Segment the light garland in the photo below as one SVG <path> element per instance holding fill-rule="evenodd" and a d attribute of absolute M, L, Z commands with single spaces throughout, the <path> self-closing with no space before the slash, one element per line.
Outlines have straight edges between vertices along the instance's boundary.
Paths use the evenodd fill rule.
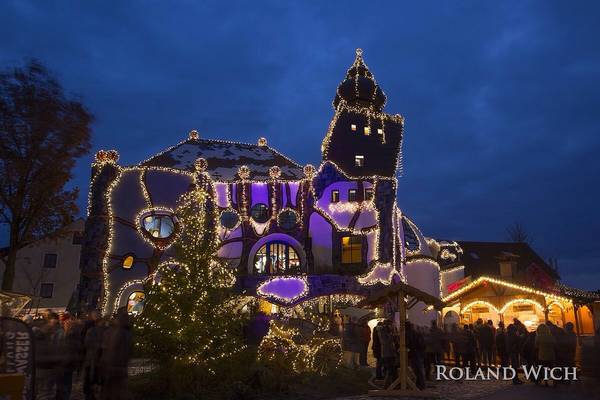
<path fill-rule="evenodd" d="M 143 213 L 152 210 L 169 212 L 174 216 L 173 209 L 154 207 L 151 196 L 145 183 L 145 176 L 148 171 L 158 171 L 188 176 L 198 185 L 198 179 L 212 189 L 211 196 L 216 200 L 217 192 L 213 189 L 216 183 L 226 184 L 227 208 L 215 207 L 216 211 L 221 210 L 214 226 L 216 232 L 222 214 L 227 211 L 236 212 L 239 218 L 233 230 L 244 224 L 251 226 L 257 236 L 262 236 L 270 230 L 272 221 L 282 228 L 281 217 L 284 212 L 293 212 L 297 222 L 296 230 L 301 230 L 308 215 L 314 211 L 324 218 L 339 233 L 367 237 L 368 254 L 371 267 L 367 273 L 356 278 L 360 284 L 369 285 L 378 283 L 389 284 L 395 274 L 399 274 L 401 280 L 406 281 L 401 267 L 417 261 L 413 259 L 406 261 L 406 255 L 415 255 L 419 252 L 407 252 L 404 243 L 400 243 L 402 214 L 394 201 L 391 217 L 391 261 L 387 252 L 389 243 L 380 249 L 381 228 L 379 224 L 380 212 L 375 203 L 375 198 L 366 201 L 330 204 L 324 209 L 318 206 L 313 180 L 326 167 L 333 167 L 345 181 L 361 180 L 372 185 L 375 194 L 379 182 L 389 181 L 395 194 L 397 187 L 397 176 L 354 176 L 346 174 L 336 163 L 326 159 L 330 137 L 340 114 L 344 112 L 357 113 L 366 117 L 372 134 L 376 131 L 371 125 L 372 121 L 379 120 L 381 132 L 377 132 L 385 144 L 390 122 L 400 124 L 400 134 L 403 134 L 404 118 L 399 115 L 390 115 L 370 107 L 355 106 L 340 98 L 323 143 L 324 160 L 317 169 L 309 164 L 302 167 L 290 158 L 269 147 L 265 138 L 259 138 L 257 144 L 252 144 L 233 141 L 201 139 L 197 131 L 191 130 L 186 139 L 131 167 L 116 166 L 119 154 L 107 153 L 97 158 L 96 162 L 100 168 L 107 164 L 114 164 L 119 173 L 104 194 L 109 210 L 109 233 L 107 249 L 103 261 L 104 299 L 108 298 L 110 282 L 107 265 L 111 256 L 115 222 L 112 213 L 112 191 L 125 171 L 138 171 L 140 185 L 147 207 L 136 216 L 135 225 L 144 240 L 158 250 L 158 258 L 162 256 L 162 252 L 178 240 L 179 236 L 174 233 L 167 242 L 150 240 L 141 228 L 139 220 Z M 250 179 L 251 173 L 249 166 L 243 165 L 238 168 L 236 179 L 213 179 L 209 176 L 207 159 L 199 158 L 194 163 L 194 171 L 175 168 L 144 165 L 181 145 L 199 143 L 220 143 L 267 148 L 302 170 L 304 177 L 300 179 L 281 179 L 282 171 L 281 166 L 272 166 L 266 179 Z M 266 223 L 258 223 L 250 217 L 249 188 L 261 184 L 269 184 L 272 189 L 269 201 L 271 217 Z M 281 185 L 289 182 L 299 184 L 295 208 L 285 202 L 286 207 L 279 207 L 278 197 L 286 193 Z M 354 227 L 365 212 L 374 212 L 375 224 L 360 228 Z M 339 225 L 334 216 L 339 213 L 355 213 L 348 227 Z M 396 160 L 396 171 L 401 164 L 401 148 L 402 136 L 398 142 L 399 155 Z M 422 233 L 408 218 L 407 223 L 417 232 L 420 246 Z M 231 192 L 235 186 L 236 194 L 235 209 L 232 203 Z M 386 263 L 379 261 L 382 254 L 386 254 Z M 92 190 L 90 188 L 88 209 L 92 201 Z M 216 246 L 221 247 L 220 236 L 217 236 Z M 99 173 L 92 176 L 92 186 Z M 357 59 L 362 60 L 362 55 L 357 54 Z M 314 203 L 310 202 L 310 195 L 314 199 Z M 359 226 L 367 224 L 363 221 Z"/>
<path fill-rule="evenodd" d="M 479 305 L 483 305 L 493 309 L 496 313 L 501 313 L 496 306 L 489 302 L 481 300 L 477 300 L 469 303 L 463 307 L 460 308 L 460 314 L 461 314 L 468 311 L 468 310 L 474 306 Z"/>
<path fill-rule="evenodd" d="M 464 271 L 465 267 L 464 265 L 460 265 L 452 268 L 441 270 L 440 271 L 441 274 L 445 274 L 454 272 L 463 269 Z"/>
<path fill-rule="evenodd" d="M 546 308 L 536 301 L 531 299 L 519 298 L 520 299 L 515 299 L 511 300 L 506 303 L 500 308 L 499 313 L 504 314 L 505 311 L 511 306 L 517 304 L 529 304 L 533 305 L 538 308 L 543 312 L 544 312 Z"/>
<path fill-rule="evenodd" d="M 534 294 L 540 295 L 551 299 L 566 302 L 570 304 L 571 300 L 567 298 L 525 286 L 519 285 L 509 282 L 493 278 L 486 276 L 482 276 L 465 286 L 455 291 L 447 296 L 442 298 L 442 302 L 448 302 L 453 300 L 457 298 L 462 294 L 470 290 L 475 287 L 484 282 L 488 282 L 515 289 Z"/>
<path fill-rule="evenodd" d="M 306 277 L 300 276 L 287 277 L 285 276 L 277 276 L 271 278 L 260 284 L 256 290 L 257 294 L 267 299 L 269 299 L 282 302 L 286 304 L 292 304 L 309 293 L 309 285 Z M 298 288 L 289 288 L 289 284 L 298 284 Z M 293 294 L 284 294 L 285 290 L 291 290 Z M 284 286 L 288 284 L 288 288 Z"/>
<path fill-rule="evenodd" d="M 376 262 L 369 272 L 365 275 L 357 277 L 358 282 L 365 286 L 369 286 L 377 284 L 383 284 L 388 285 L 391 283 L 392 279 L 396 272 L 395 266 L 390 263 L 384 264 Z"/>
<path fill-rule="evenodd" d="M 324 375 L 341 365 L 342 355 L 341 342 L 339 338 L 324 339 L 316 336 L 309 339 L 307 344 L 297 344 L 294 339 L 301 336 L 298 330 L 294 328 L 285 328 L 277 326 L 276 321 L 271 321 L 267 335 L 263 338 L 259 346 L 258 353 L 258 360 L 267 363 L 275 361 L 279 357 L 285 357 L 284 364 L 291 366 L 293 373 L 314 372 Z M 326 361 L 333 355 L 333 365 L 327 365 Z"/>

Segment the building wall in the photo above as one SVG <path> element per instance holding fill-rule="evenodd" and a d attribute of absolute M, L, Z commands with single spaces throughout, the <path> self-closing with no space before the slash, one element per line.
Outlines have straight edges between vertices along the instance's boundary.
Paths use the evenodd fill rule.
<path fill-rule="evenodd" d="M 64 234 L 55 238 L 46 238 L 33 243 L 18 251 L 17 257 L 15 278 L 12 291 L 32 296 L 32 302 L 23 310 L 32 312 L 49 308 L 62 310 L 66 308 L 79 282 L 80 276 L 80 271 L 79 267 L 81 250 L 81 244 L 74 244 L 74 235 L 82 235 L 84 228 L 84 222 L 81 218 L 65 228 Z M 57 254 L 56 268 L 44 268 L 44 259 L 46 254 Z M 52 296 L 48 298 L 39 297 L 42 284 L 53 284 Z M 2 273 L 5 266 L 0 262 Z"/>

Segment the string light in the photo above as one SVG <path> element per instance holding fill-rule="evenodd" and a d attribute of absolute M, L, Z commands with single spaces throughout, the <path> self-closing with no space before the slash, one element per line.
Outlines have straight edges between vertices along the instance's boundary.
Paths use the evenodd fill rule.
<path fill-rule="evenodd" d="M 399 115 L 392 115 L 381 112 L 372 105 L 366 106 L 350 104 L 341 97 L 335 108 L 335 113 L 323 142 L 324 160 L 317 169 L 309 164 L 302 167 L 290 158 L 269 147 L 265 138 L 259 138 L 256 145 L 234 141 L 201 139 L 196 130 L 190 131 L 186 139 L 131 167 L 117 166 L 118 152 L 99 152 L 94 163 L 96 172 L 92 178 L 92 187 L 104 165 L 111 165 L 117 170 L 117 175 L 103 195 L 108 206 L 109 234 L 103 261 L 103 310 L 111 292 L 108 265 L 110 261 L 115 227 L 115 221 L 112 211 L 112 192 L 125 172 L 135 172 L 139 174 L 139 181 L 146 207 L 138 212 L 134 223 L 143 239 L 157 250 L 156 257 L 160 260 L 166 249 L 179 241 L 180 223 L 175 223 L 176 231 L 166 240 L 156 240 L 147 235 L 139 219 L 146 214 L 162 212 L 176 219 L 174 211 L 168 207 L 156 207 L 146 185 L 145 178 L 149 170 L 189 177 L 196 186 L 200 182 L 207 187 L 206 193 L 216 201 L 218 195 L 214 185 L 225 185 L 226 201 L 217 203 L 226 207 L 216 207 L 215 221 L 220 221 L 225 212 L 235 213 L 238 219 L 234 227 L 226 228 L 217 223 L 213 224 L 216 232 L 230 232 L 242 226 L 250 227 L 258 237 L 270 232 L 275 223 L 282 229 L 282 214 L 291 212 L 297 222 L 296 229 L 302 229 L 304 221 L 312 213 L 320 214 L 339 233 L 365 237 L 368 244 L 369 265 L 365 274 L 355 277 L 361 285 L 389 284 L 395 275 L 399 275 L 402 281 L 406 281 L 402 268 L 419 260 L 413 259 L 406 260 L 406 256 L 416 256 L 421 251 L 408 251 L 401 238 L 403 234 L 401 222 L 404 218 L 394 201 L 391 216 L 391 260 L 379 261 L 382 254 L 380 212 L 374 198 L 365 201 L 332 203 L 320 207 L 314 199 L 319 199 L 312 181 L 327 168 L 333 168 L 344 181 L 361 181 L 365 184 L 370 184 L 374 193 L 378 193 L 378 185 L 390 185 L 390 190 L 395 193 L 398 185 L 396 176 L 355 176 L 347 174 L 334 162 L 325 160 L 332 131 L 340 114 L 346 112 L 357 113 L 366 117 L 370 124 L 373 119 L 381 122 L 380 134 L 384 144 L 390 123 L 400 124 L 402 133 L 405 119 Z M 195 160 L 192 170 L 148 165 L 161 156 L 185 144 L 230 144 L 266 148 L 302 170 L 303 178 L 293 179 L 281 179 L 282 171 L 281 166 L 270 166 L 267 178 L 251 179 L 252 172 L 249 166 L 241 164 L 234 179 L 214 179 L 210 176 L 206 159 L 200 158 Z M 268 185 L 270 217 L 266 222 L 260 223 L 251 218 L 248 190 L 259 185 Z M 294 207 L 286 202 L 284 207 L 279 205 L 279 198 L 284 189 L 282 185 L 288 183 L 298 184 L 299 199 Z M 359 64 L 365 68 L 364 73 L 377 84 L 362 59 L 362 55 L 357 53 L 354 68 Z M 354 213 L 353 222 L 346 225 L 340 222 L 340 214 Z M 402 138 L 400 139 L 396 169 L 400 168 Z M 421 233 L 411 220 L 405 219 L 410 227 L 422 237 Z M 233 189 L 240 201 L 232 205 Z M 93 194 L 91 188 L 88 197 L 91 205 Z M 364 222 L 370 218 L 374 220 L 373 224 Z M 436 264 L 439 271 L 439 265 L 431 260 L 425 261 Z M 380 95 L 374 91 L 373 96 Z M 357 220 L 361 224 L 356 227 Z M 217 248 L 222 244 L 218 241 Z"/>
<path fill-rule="evenodd" d="M 521 299 L 515 299 L 511 300 L 506 303 L 500 308 L 499 313 L 503 314 L 508 308 L 509 307 L 516 304 L 531 304 L 543 311 L 545 310 L 545 307 L 543 306 L 538 302 L 534 300 L 530 299 L 523 299 L 519 298 Z"/>
<path fill-rule="evenodd" d="M 572 301 L 565 297 L 543 291 L 529 287 L 485 276 L 480 276 L 478 279 L 442 298 L 442 301 L 447 303 L 459 297 L 464 293 L 485 282 L 492 283 L 526 292 L 543 296 L 553 300 L 569 303 Z"/>
<path fill-rule="evenodd" d="M 461 311 L 460 309 L 461 314 L 465 312 L 474 306 L 479 305 L 487 306 L 491 308 L 497 313 L 501 313 L 493 304 L 486 301 L 481 300 L 477 300 L 469 303 L 463 307 L 461 307 Z"/>

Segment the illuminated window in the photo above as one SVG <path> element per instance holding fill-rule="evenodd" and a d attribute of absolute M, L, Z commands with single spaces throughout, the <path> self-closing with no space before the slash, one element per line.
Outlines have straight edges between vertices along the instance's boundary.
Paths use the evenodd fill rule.
<path fill-rule="evenodd" d="M 355 124 L 351 124 L 351 129 L 352 131 L 356 131 L 357 130 L 357 126 Z"/>
<path fill-rule="evenodd" d="M 232 210 L 226 210 L 221 213 L 220 218 L 220 222 L 223 227 L 229 230 L 236 228 L 240 221 L 240 219 L 238 213 Z"/>
<path fill-rule="evenodd" d="M 265 244 L 258 250 L 254 258 L 254 269 L 257 274 L 275 274 L 287 272 L 293 272 L 298 270 L 300 266 L 300 260 L 296 251 L 287 243 L 278 241 L 274 241 Z"/>
<path fill-rule="evenodd" d="M 338 203 L 340 201 L 339 190 L 332 190 L 331 195 L 331 202 L 334 203 Z"/>
<path fill-rule="evenodd" d="M 364 156 L 362 155 L 355 155 L 355 166 L 359 167 L 363 167 L 364 165 Z"/>
<path fill-rule="evenodd" d="M 377 132 L 379 135 L 383 135 L 383 129 L 379 128 L 378 127 Z"/>
<path fill-rule="evenodd" d="M 364 197 L 365 201 L 369 201 L 373 199 L 374 197 L 374 190 L 371 188 L 366 188 L 364 192 Z"/>
<path fill-rule="evenodd" d="M 165 239 L 170 237 L 174 233 L 175 229 L 175 222 L 174 218 L 170 215 L 166 213 L 158 212 L 153 212 L 149 214 L 142 217 L 142 225 L 145 231 L 152 237 L 158 239 Z"/>
<path fill-rule="evenodd" d="M 132 255 L 129 255 L 125 257 L 122 264 L 122 268 L 126 269 L 130 269 L 133 266 L 134 258 Z"/>
<path fill-rule="evenodd" d="M 341 238 L 341 245 L 342 255 L 341 260 L 342 264 L 354 264 L 362 262 L 362 238 L 358 236 L 345 236 Z"/>
<path fill-rule="evenodd" d="M 370 127 L 366 126 L 364 128 L 364 135 L 370 135 Z"/>
<path fill-rule="evenodd" d="M 129 295 L 127 305 L 127 312 L 132 315 L 136 316 L 142 313 L 144 306 L 145 296 L 144 292 L 139 291 L 135 291 Z"/>
<path fill-rule="evenodd" d="M 253 220 L 259 223 L 264 223 L 268 221 L 269 219 L 268 207 L 263 203 L 258 203 L 251 207 L 251 216 Z"/>
<path fill-rule="evenodd" d="M 357 201 L 357 190 L 355 189 L 349 189 L 348 192 L 348 200 L 349 202 L 353 202 Z"/>
<path fill-rule="evenodd" d="M 297 226 L 298 222 L 297 214 L 293 210 L 288 209 L 281 212 L 278 217 L 278 222 L 280 227 L 285 230 L 292 230 Z"/>

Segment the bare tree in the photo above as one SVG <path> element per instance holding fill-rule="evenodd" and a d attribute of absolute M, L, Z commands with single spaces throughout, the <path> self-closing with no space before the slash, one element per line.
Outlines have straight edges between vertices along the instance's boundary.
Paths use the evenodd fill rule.
<path fill-rule="evenodd" d="M 531 245 L 532 241 L 533 241 L 529 234 L 528 234 L 526 230 L 520 222 L 516 222 L 506 228 L 507 236 L 509 241 L 517 243 L 526 243 Z"/>
<path fill-rule="evenodd" d="M 90 124 L 93 117 L 80 102 L 67 97 L 59 83 L 39 61 L 31 60 L 24 66 L 0 72 L 0 223 L 9 225 L 9 248 L 3 260 L 6 265 L 1 289 L 11 290 L 13 284 L 17 251 L 29 243 L 56 230 L 72 221 L 78 210 L 75 202 L 78 196 L 78 189 L 66 190 L 65 185 L 71 178 L 76 159 L 87 153 L 90 148 Z"/>

